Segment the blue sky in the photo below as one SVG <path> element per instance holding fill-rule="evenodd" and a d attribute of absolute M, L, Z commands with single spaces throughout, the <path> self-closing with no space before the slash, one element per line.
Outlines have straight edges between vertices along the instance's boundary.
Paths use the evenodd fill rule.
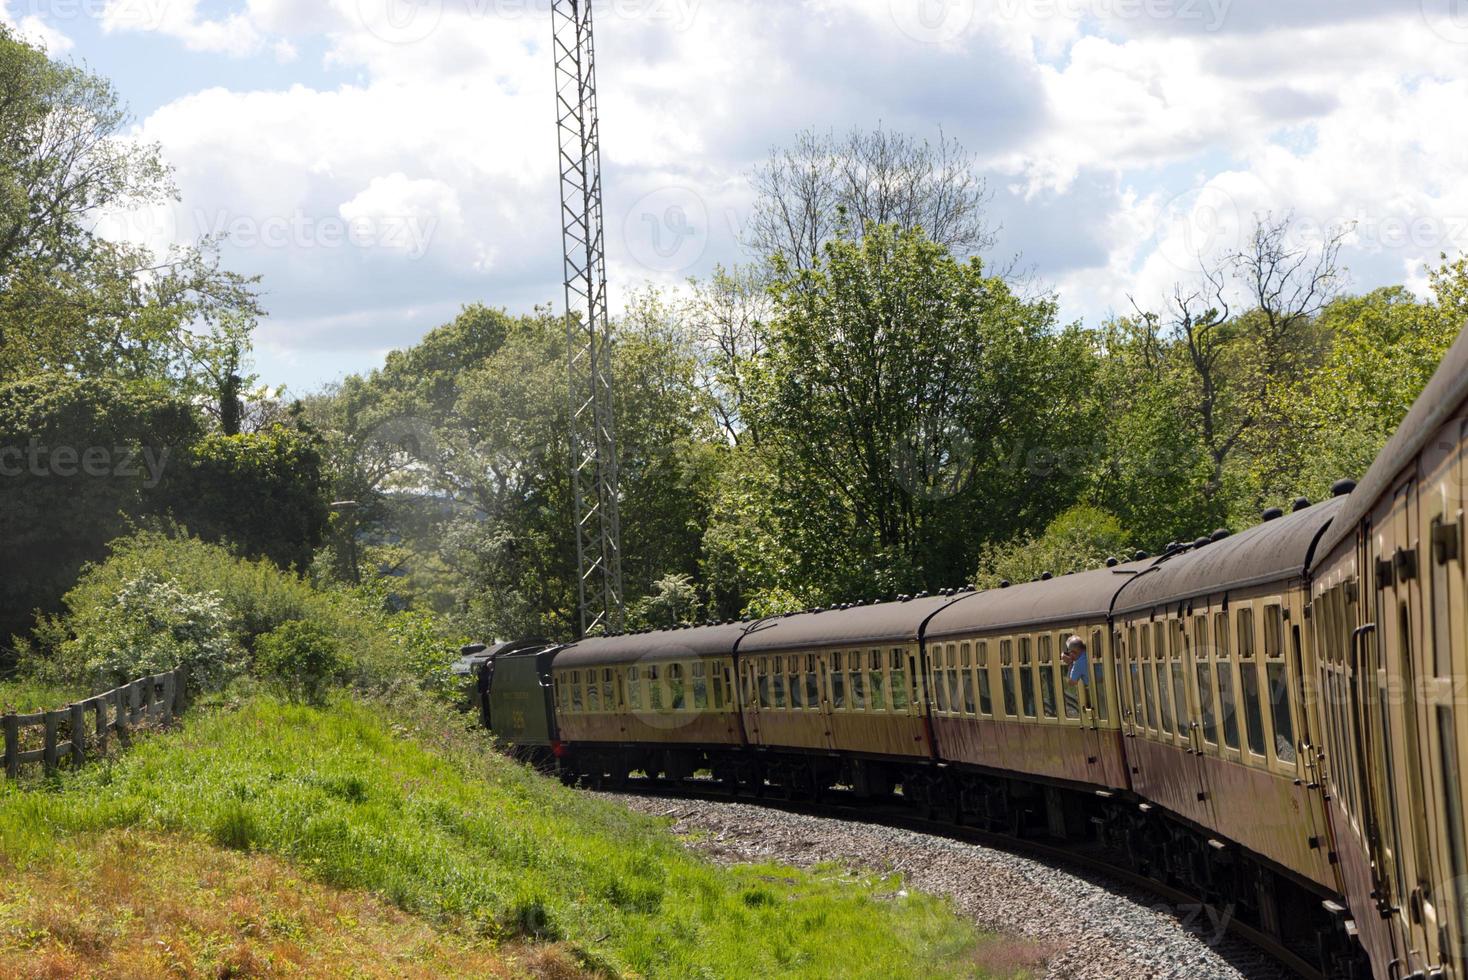
<path fill-rule="evenodd" d="M 1204 259 L 1236 248 L 1257 213 L 1295 211 L 1304 235 L 1337 225 L 1353 229 L 1344 255 L 1354 290 L 1400 281 L 1421 289 L 1423 264 L 1468 244 L 1468 0 L 598 0 L 598 29 L 613 300 L 648 282 L 671 287 L 743 257 L 738 234 L 751 200 L 746 175 L 770 150 L 806 127 L 884 126 L 934 138 L 941 128 L 979 155 L 1002 231 L 994 259 L 1014 257 L 1059 296 L 1065 317 L 1092 322 L 1137 303 L 1154 307 Z M 224 231 L 229 266 L 262 277 L 268 318 L 257 333 L 257 368 L 264 378 L 302 393 L 374 364 L 475 300 L 519 310 L 561 299 L 547 0 L 0 0 L 0 16 L 62 57 L 84 62 L 113 79 L 137 117 L 134 137 L 162 144 L 183 198 L 173 208 L 112 219 L 109 232 L 158 245 Z"/>

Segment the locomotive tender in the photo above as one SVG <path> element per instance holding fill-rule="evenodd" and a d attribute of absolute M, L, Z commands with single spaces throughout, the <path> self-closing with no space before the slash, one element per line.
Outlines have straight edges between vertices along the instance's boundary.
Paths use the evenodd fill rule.
<path fill-rule="evenodd" d="M 926 813 L 1008 833 L 1087 842 L 1242 918 L 1328 976 L 1468 979 L 1468 849 L 1461 765 L 1468 756 L 1468 593 L 1465 589 L 1464 503 L 1468 476 L 1468 336 L 1465 332 L 1359 486 L 1343 483 L 1332 501 L 1269 514 L 1260 526 L 1112 567 L 985 592 L 963 591 L 726 624 L 588 639 L 574 644 L 522 643 L 486 653 L 475 668 L 486 723 L 518 750 L 552 763 L 568 778 L 618 786 L 634 772 L 675 781 L 704 771 L 731 793 L 813 795 L 840 785 L 859 798 L 904 801 Z M 1060 652 L 1073 633 L 1089 644 L 1086 682 L 1070 682 Z"/>

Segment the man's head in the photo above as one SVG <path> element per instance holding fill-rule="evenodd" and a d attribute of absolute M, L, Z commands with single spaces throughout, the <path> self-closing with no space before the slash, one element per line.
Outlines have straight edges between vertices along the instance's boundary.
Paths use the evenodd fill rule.
<path fill-rule="evenodd" d="M 1086 652 L 1086 642 L 1078 635 L 1072 635 L 1066 642 L 1066 651 L 1073 653 L 1082 653 Z"/>

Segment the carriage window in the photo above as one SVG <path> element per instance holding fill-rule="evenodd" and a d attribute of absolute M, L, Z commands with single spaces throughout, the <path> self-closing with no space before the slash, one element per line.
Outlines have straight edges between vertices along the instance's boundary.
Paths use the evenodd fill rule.
<path fill-rule="evenodd" d="M 605 711 L 616 711 L 615 683 L 613 669 L 607 668 L 603 670 L 602 699 Z"/>
<path fill-rule="evenodd" d="M 701 661 L 692 665 L 693 691 L 693 706 L 695 710 L 707 710 L 709 706 L 707 671 L 707 665 Z"/>
<path fill-rule="evenodd" d="M 1186 733 L 1190 726 L 1190 715 L 1186 693 L 1186 679 L 1184 671 L 1184 665 L 1179 661 L 1172 661 L 1171 666 L 1172 688 L 1173 702 L 1176 714 L 1177 729 L 1180 734 Z"/>
<path fill-rule="evenodd" d="M 1253 626 L 1253 611 L 1249 608 L 1240 608 L 1237 613 L 1237 642 L 1239 657 L 1243 659 L 1253 658 L 1255 654 L 1255 638 Z"/>
<path fill-rule="evenodd" d="M 974 670 L 970 668 L 962 670 L 962 679 L 963 710 L 966 715 L 976 715 L 976 692 Z"/>
<path fill-rule="evenodd" d="M 1212 664 L 1204 661 L 1196 663 L 1196 674 L 1198 686 L 1199 705 L 1202 718 L 1202 728 L 1204 741 L 1212 746 L 1217 744 L 1217 731 L 1212 682 Z"/>
<path fill-rule="evenodd" d="M 1023 714 L 1027 717 L 1036 718 L 1036 706 L 1034 672 L 1032 653 L 1032 641 L 1030 637 L 1021 637 L 1019 642 L 1020 646 L 1020 673 L 1021 703 Z"/>
<path fill-rule="evenodd" d="M 1251 752 L 1259 756 L 1265 756 L 1266 745 L 1263 727 L 1263 717 L 1256 662 L 1251 659 L 1245 659 L 1240 662 L 1241 695 L 1243 700 L 1247 743 Z"/>
<path fill-rule="evenodd" d="M 570 676 L 571 687 L 572 691 L 572 710 L 576 712 L 580 712 L 584 710 L 583 689 L 581 684 L 579 671 L 573 671 Z"/>
<path fill-rule="evenodd" d="M 1092 632 L 1092 644 L 1089 658 L 1093 677 L 1094 687 L 1093 707 L 1098 718 L 1103 721 L 1109 718 L 1109 710 L 1106 671 L 1106 658 L 1102 646 L 1102 632 L 1098 630 Z M 1120 632 L 1113 634 L 1118 646 L 1120 639 Z"/>
<path fill-rule="evenodd" d="M 1293 764 L 1296 760 L 1288 677 L 1285 663 L 1267 663 L 1269 694 L 1272 707 L 1272 717 L 1274 728 L 1276 757 L 1282 763 Z"/>
<path fill-rule="evenodd" d="M 956 714 L 963 711 L 962 692 L 962 687 L 959 677 L 959 668 L 951 667 L 948 671 L 948 684 L 950 696 L 950 710 Z"/>
<path fill-rule="evenodd" d="M 685 682 L 685 669 L 683 665 L 675 663 L 668 666 L 667 672 L 669 692 L 669 706 L 671 710 L 678 711 L 684 710 L 686 705 Z"/>
<path fill-rule="evenodd" d="M 1219 694 L 1219 707 L 1224 745 L 1231 749 L 1239 749 L 1239 738 L 1237 710 L 1232 664 L 1227 660 L 1221 660 L 1217 663 Z"/>
<path fill-rule="evenodd" d="M 1012 640 L 1002 640 L 1000 645 L 1002 690 L 1005 714 L 1010 717 L 1018 715 L 1015 687 Z"/>
<path fill-rule="evenodd" d="M 1264 626 L 1264 650 L 1266 658 L 1275 659 L 1282 656 L 1284 648 L 1284 636 L 1282 610 L 1279 605 L 1267 605 L 1265 609 Z"/>
<path fill-rule="evenodd" d="M 1450 897 L 1454 903 L 1459 924 L 1459 936 L 1468 936 L 1468 853 L 1465 849 L 1460 768 L 1453 706 L 1440 705 L 1437 710 L 1441 765 L 1443 814 L 1449 842 L 1451 870 L 1456 888 Z"/>
<path fill-rule="evenodd" d="M 642 704 L 640 669 L 635 666 L 627 668 L 626 674 L 625 689 L 628 706 L 634 710 L 641 710 Z"/>
<path fill-rule="evenodd" d="M 600 693 L 595 670 L 587 670 L 585 676 L 585 688 L 586 708 L 587 712 L 592 713 L 600 712 Z"/>
<path fill-rule="evenodd" d="M 809 709 L 819 709 L 821 705 L 821 688 L 817 655 L 812 654 L 805 657 L 805 672 L 804 676 L 805 694 L 805 703 Z"/>
<path fill-rule="evenodd" d="M 1041 691 L 1041 706 L 1045 718 L 1057 718 L 1055 667 L 1053 661 L 1053 639 L 1051 635 L 1046 634 L 1039 637 L 1039 668 Z"/>
<path fill-rule="evenodd" d="M 722 711 L 725 707 L 725 669 L 715 663 L 711 668 L 712 705 L 715 711 Z"/>
<path fill-rule="evenodd" d="M 1162 688 L 1160 703 L 1154 688 L 1154 664 L 1149 660 L 1144 659 L 1140 666 L 1142 673 L 1142 696 L 1144 700 L 1144 719 L 1139 717 L 1139 721 L 1145 720 L 1146 727 L 1153 730 L 1159 730 L 1159 706 L 1161 709 L 1162 726 L 1160 730 L 1171 733 L 1171 714 L 1168 705 L 1166 687 Z M 1144 637 L 1148 631 L 1144 628 Z M 1144 640 L 1143 647 L 1148 646 Z"/>
<path fill-rule="evenodd" d="M 1170 736 L 1174 729 L 1166 662 L 1159 660 L 1154 664 L 1144 664 L 1145 678 L 1147 688 L 1149 724 L 1156 728 L 1160 722 L 1160 732 Z M 1155 718 L 1151 703 L 1154 672 L 1155 672 L 1158 705 Z"/>
<path fill-rule="evenodd" d="M 836 666 L 829 675 L 831 694 L 831 706 L 833 710 L 844 710 L 846 705 L 845 688 L 845 674 L 839 667 L 840 655 L 836 654 L 833 662 Z"/>
<path fill-rule="evenodd" d="M 767 659 L 761 659 L 758 663 L 757 670 L 758 674 L 757 683 L 760 708 L 768 710 L 772 704 L 770 681 L 768 673 L 769 663 Z"/>
<path fill-rule="evenodd" d="M 866 706 L 864 675 L 860 663 L 860 658 L 853 656 L 853 662 L 856 668 L 849 673 L 850 685 L 850 693 L 851 709 L 856 710 L 864 710 Z"/>
<path fill-rule="evenodd" d="M 943 679 L 943 672 L 941 667 L 942 657 L 942 648 L 938 647 L 934 654 L 934 665 L 931 670 L 930 683 L 935 710 L 940 713 L 946 713 L 948 710 L 947 686 Z"/>
<path fill-rule="evenodd" d="M 870 710 L 881 711 L 886 711 L 885 680 L 883 672 L 878 669 L 871 669 L 868 673 L 868 698 Z"/>
<path fill-rule="evenodd" d="M 1130 681 L 1133 718 L 1135 726 L 1146 727 L 1146 713 L 1142 673 L 1144 669 L 1150 678 L 1148 630 L 1145 626 L 1138 632 L 1137 627 L 1131 627 L 1132 640 L 1129 645 Z"/>
<path fill-rule="evenodd" d="M 890 652 L 890 696 L 892 711 L 907 711 L 910 703 L 908 693 L 907 676 L 903 660 L 903 650 L 894 648 Z"/>
<path fill-rule="evenodd" d="M 993 715 L 992 693 L 990 685 L 988 643 L 984 641 L 979 641 L 976 646 L 976 670 L 978 678 L 979 710 L 982 715 Z"/>

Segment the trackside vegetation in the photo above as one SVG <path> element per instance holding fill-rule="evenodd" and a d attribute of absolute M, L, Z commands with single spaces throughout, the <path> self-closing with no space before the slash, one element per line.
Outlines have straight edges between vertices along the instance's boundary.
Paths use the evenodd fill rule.
<path fill-rule="evenodd" d="M 528 942 L 555 947 L 560 965 L 603 975 L 660 977 L 823 976 L 980 976 L 976 958 L 984 940 L 939 900 L 903 890 L 899 879 L 857 875 L 834 866 L 807 873 L 774 865 L 721 870 L 690 854 L 655 821 L 575 793 L 494 753 L 487 736 L 418 694 L 356 703 L 340 697 L 319 708 L 256 695 L 197 713 L 181 730 L 151 738 L 109 764 L 56 777 L 46 789 L 0 788 L 0 908 L 14 916 L 17 883 L 42 881 L 50 869 L 74 867 L 79 852 L 99 862 L 119 846 L 151 847 L 158 882 L 170 878 L 168 854 L 221 851 L 285 862 L 312 886 L 369 894 L 463 942 L 522 950 Z M 57 938 L 44 930 L 17 935 L 17 926 L 0 915 L 0 952 L 31 940 L 54 950 Z M 219 969 L 238 949 L 221 940 L 212 961 L 205 942 L 188 953 L 198 968 Z"/>

